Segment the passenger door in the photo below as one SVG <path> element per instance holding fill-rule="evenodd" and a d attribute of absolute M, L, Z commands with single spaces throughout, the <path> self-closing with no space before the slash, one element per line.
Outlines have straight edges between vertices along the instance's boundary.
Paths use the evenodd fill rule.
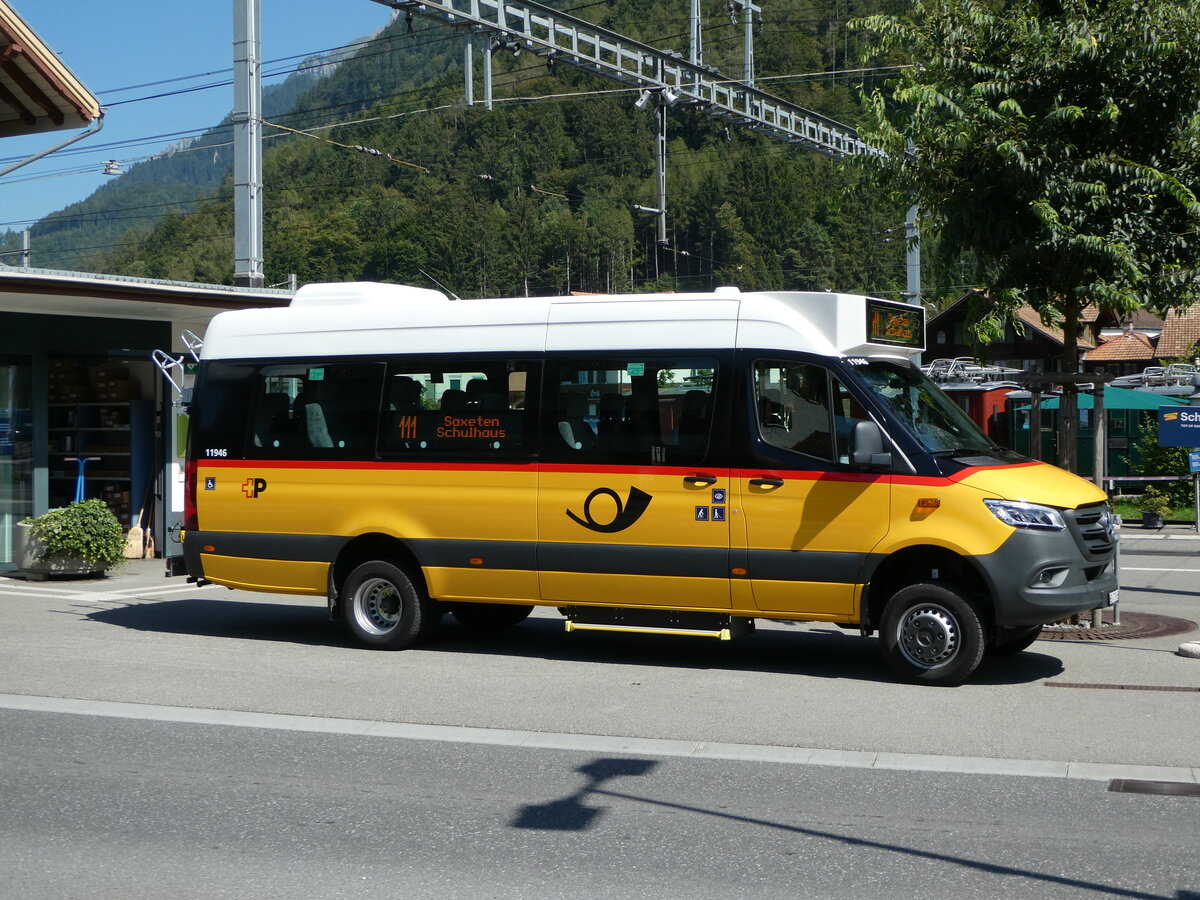
<path fill-rule="evenodd" d="M 633 353 L 614 358 L 563 354 L 548 361 L 538 506 L 540 591 L 542 599 L 563 605 L 590 604 L 688 609 L 726 609 L 730 608 L 728 492 L 730 471 L 727 465 L 713 466 L 711 460 L 724 461 L 728 425 L 717 399 L 725 377 L 716 357 Z"/>
<path fill-rule="evenodd" d="M 884 476 L 856 471 L 849 463 L 849 437 L 854 420 L 868 417 L 858 402 L 837 377 L 819 363 L 782 359 L 762 358 L 749 360 L 750 381 L 743 395 L 750 407 L 747 465 L 738 470 L 736 487 L 739 530 L 734 533 L 733 565 L 743 561 L 757 610 L 766 613 L 806 614 L 818 619 L 853 621 L 856 615 L 860 573 L 871 552 L 888 531 L 890 516 L 890 483 Z"/>

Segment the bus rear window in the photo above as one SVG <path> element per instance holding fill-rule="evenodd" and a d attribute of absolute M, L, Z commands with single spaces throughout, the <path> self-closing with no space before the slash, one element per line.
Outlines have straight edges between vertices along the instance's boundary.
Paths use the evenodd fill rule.
<path fill-rule="evenodd" d="M 374 453 L 377 421 L 384 368 L 382 363 L 318 363 L 268 365 L 259 370 L 251 420 L 252 429 L 247 449 L 249 455 L 264 458 L 291 456 L 372 457 Z"/>

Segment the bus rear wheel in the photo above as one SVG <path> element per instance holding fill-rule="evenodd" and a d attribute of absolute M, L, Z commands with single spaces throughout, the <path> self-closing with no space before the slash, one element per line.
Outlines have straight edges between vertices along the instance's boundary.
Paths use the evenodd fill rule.
<path fill-rule="evenodd" d="M 395 650 L 407 648 L 425 637 L 436 627 L 439 617 L 436 601 L 429 598 L 423 586 L 394 564 L 383 561 L 371 561 L 358 566 L 349 575 L 344 585 L 342 605 L 347 626 L 359 641 L 373 648 Z"/>
<path fill-rule="evenodd" d="M 885 607 L 880 630 L 880 643 L 885 660 L 899 677 L 907 682 L 948 686 L 960 685 L 974 672 L 982 659 L 985 647 L 984 626 L 976 609 L 958 593 L 943 586 L 932 584 L 916 584 L 898 591 Z"/>

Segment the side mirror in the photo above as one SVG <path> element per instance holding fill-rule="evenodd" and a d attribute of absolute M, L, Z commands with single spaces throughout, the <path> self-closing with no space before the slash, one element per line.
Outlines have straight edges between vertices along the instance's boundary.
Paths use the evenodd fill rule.
<path fill-rule="evenodd" d="M 883 432 L 873 420 L 857 420 L 851 433 L 850 454 L 853 464 L 874 470 L 883 471 L 890 470 L 892 463 L 892 454 L 886 451 Z"/>

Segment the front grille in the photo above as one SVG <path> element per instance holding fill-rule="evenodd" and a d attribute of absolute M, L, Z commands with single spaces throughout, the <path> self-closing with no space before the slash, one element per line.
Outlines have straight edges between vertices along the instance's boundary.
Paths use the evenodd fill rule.
<path fill-rule="evenodd" d="M 1066 511 L 1066 517 L 1070 528 L 1076 540 L 1089 559 L 1106 559 L 1112 555 L 1115 549 L 1116 539 L 1111 512 L 1107 503 L 1101 503 Z"/>

